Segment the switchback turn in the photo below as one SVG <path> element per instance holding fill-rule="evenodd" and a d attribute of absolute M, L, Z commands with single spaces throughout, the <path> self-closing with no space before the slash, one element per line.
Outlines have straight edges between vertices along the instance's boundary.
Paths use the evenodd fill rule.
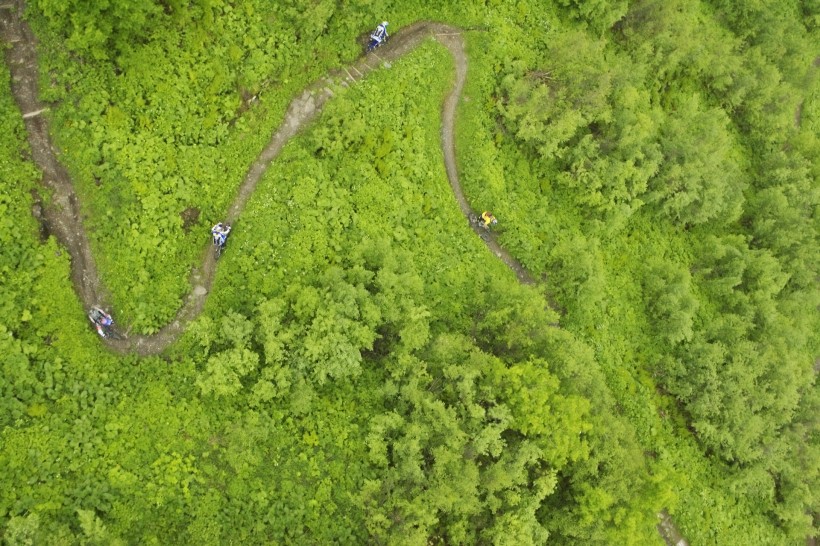
<path fill-rule="evenodd" d="M 47 232 L 53 234 L 71 255 L 71 277 L 75 290 L 86 309 L 108 299 L 99 277 L 77 199 L 69 175 L 58 159 L 59 152 L 50 140 L 48 120 L 43 115 L 49 108 L 39 100 L 36 38 L 22 17 L 24 0 L 13 0 L 0 6 L 0 38 L 11 46 L 4 51 L 11 75 L 12 92 L 23 117 L 34 162 L 42 172 L 42 184 L 53 196 L 47 206 L 37 205 L 37 213 Z M 360 80 L 384 63 L 398 59 L 432 36 L 450 52 L 455 63 L 455 82 L 443 105 L 441 141 L 447 175 L 455 198 L 466 219 L 473 213 L 463 193 L 458 177 L 454 139 L 455 112 L 466 79 L 467 63 L 461 29 L 441 23 L 418 22 L 393 35 L 387 45 L 343 68 L 327 75 L 308 87 L 290 103 L 282 122 L 248 171 L 226 215 L 225 221 L 232 223 L 239 218 L 262 176 L 287 142 L 316 117 L 338 86 L 347 86 Z M 145 355 L 159 354 L 180 337 L 189 323 L 200 314 L 212 285 L 216 266 L 213 253 L 206 251 L 204 261 L 192 269 L 189 277 L 191 288 L 174 319 L 153 335 L 132 335 L 122 340 L 104 340 L 115 352 Z M 534 278 L 491 236 L 482 238 L 489 249 L 515 272 L 520 282 L 534 285 Z M 659 532 L 670 546 L 685 546 L 686 542 L 672 523 L 666 510 L 660 513 Z M 480 228 L 471 224 L 472 229 L 479 233 Z"/>

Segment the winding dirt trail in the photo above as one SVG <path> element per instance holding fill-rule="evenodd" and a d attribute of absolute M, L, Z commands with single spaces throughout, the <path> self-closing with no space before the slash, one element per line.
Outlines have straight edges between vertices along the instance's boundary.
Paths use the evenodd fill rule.
<path fill-rule="evenodd" d="M 53 203 L 43 209 L 41 218 L 47 231 L 55 236 L 71 255 L 71 278 L 76 291 L 86 308 L 107 301 L 107 295 L 99 278 L 89 242 L 82 220 L 79 203 L 67 172 L 58 160 L 59 152 L 50 141 L 48 120 L 42 114 L 49 108 L 38 100 L 38 73 L 35 38 L 22 17 L 24 0 L 14 0 L 9 4 L 0 5 L 0 36 L 12 46 L 5 53 L 12 77 L 12 92 L 23 115 L 34 161 L 43 173 L 42 184 L 53 196 Z M 403 29 L 385 46 L 343 69 L 327 75 L 307 88 L 290 103 L 283 121 L 248 171 L 226 216 L 227 222 L 233 222 L 240 216 L 263 174 L 290 138 L 314 119 L 339 85 L 347 86 L 361 79 L 384 63 L 397 59 L 416 47 L 425 39 L 432 36 L 449 50 L 456 64 L 456 82 L 443 107 L 442 142 L 447 174 L 456 199 L 466 218 L 472 213 L 458 181 L 453 133 L 455 112 L 466 77 L 467 61 L 460 29 L 439 23 L 420 22 Z M 191 287 L 174 319 L 154 335 L 133 335 L 121 340 L 103 340 L 113 349 L 121 353 L 135 352 L 141 355 L 155 355 L 161 353 L 183 333 L 188 323 L 201 312 L 213 282 L 216 264 L 212 253 L 207 252 L 203 262 L 192 269 L 189 279 Z M 492 252 L 514 270 L 522 283 L 533 284 L 533 279 L 513 257 L 499 245 L 491 234 L 479 233 L 479 227 L 471 226 L 481 235 Z"/>
<path fill-rule="evenodd" d="M 41 185 L 53 196 L 48 206 L 36 205 L 35 211 L 47 232 L 54 235 L 71 255 L 71 280 L 86 309 L 108 299 L 98 274 L 82 219 L 79 203 L 68 174 L 58 159 L 59 153 L 50 140 L 48 120 L 42 114 L 49 108 L 39 100 L 36 39 L 23 18 L 24 0 L 11 0 L 0 5 L 0 38 L 11 46 L 4 51 L 11 75 L 12 92 L 23 117 L 34 162 L 42 171 Z M 441 139 L 447 175 L 455 198 L 466 219 L 473 213 L 459 183 L 454 140 L 455 112 L 466 80 L 467 62 L 461 29 L 440 23 L 419 22 L 402 29 L 385 46 L 342 69 L 331 73 L 309 86 L 290 103 L 283 121 L 248 171 L 226 216 L 227 222 L 233 222 L 240 216 L 263 174 L 288 141 L 317 116 L 323 106 L 334 94 L 333 89 L 355 83 L 383 64 L 398 59 L 430 37 L 441 43 L 453 56 L 456 71 L 454 86 L 443 103 Z M 213 253 L 207 251 L 205 260 L 191 270 L 190 279 L 191 289 L 173 320 L 154 335 L 134 335 L 122 340 L 104 340 L 111 348 L 120 353 L 133 352 L 143 355 L 160 354 L 183 333 L 187 325 L 201 312 L 213 282 L 216 266 Z M 521 284 L 535 284 L 533 277 L 498 243 L 493 235 L 470 223 L 472 229 L 478 234 L 493 253 L 515 272 Z M 659 513 L 658 531 L 669 546 L 686 546 L 686 542 L 673 524 L 666 510 Z"/>

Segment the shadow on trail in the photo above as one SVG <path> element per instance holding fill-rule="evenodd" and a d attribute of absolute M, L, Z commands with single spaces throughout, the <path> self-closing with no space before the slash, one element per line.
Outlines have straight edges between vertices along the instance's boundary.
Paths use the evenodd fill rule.
<path fill-rule="evenodd" d="M 52 200 L 48 206 L 40 207 L 39 219 L 44 225 L 44 232 L 53 234 L 71 255 L 71 280 L 85 309 L 109 299 L 100 281 L 88 238 L 84 228 L 78 200 L 67 172 L 58 159 L 58 152 L 50 141 L 48 119 L 42 115 L 49 108 L 38 99 L 38 69 L 35 37 L 23 18 L 24 0 L 11 0 L 0 6 L 0 38 L 11 46 L 4 51 L 10 71 L 12 93 L 22 113 L 34 162 L 42 171 L 41 184 L 51 192 Z M 288 141 L 317 116 L 323 106 L 334 94 L 333 89 L 355 83 L 383 64 L 400 58 L 429 37 L 434 38 L 448 50 L 454 59 L 456 72 L 454 86 L 443 103 L 441 138 L 447 176 L 455 198 L 466 220 L 473 213 L 463 193 L 458 177 L 454 139 L 455 110 L 460 99 L 466 77 L 467 63 L 461 29 L 436 22 L 418 22 L 403 29 L 393 36 L 388 44 L 348 65 L 327 75 L 308 87 L 290 103 L 283 121 L 249 169 L 224 219 L 231 224 L 241 215 L 263 174 Z M 154 335 L 133 335 L 121 340 L 104 339 L 106 344 L 117 352 L 157 355 L 179 338 L 188 324 L 200 314 L 212 286 L 216 265 L 213 252 L 206 252 L 203 262 L 192 269 L 189 278 L 191 288 L 174 319 Z M 521 284 L 535 284 L 533 277 L 497 242 L 492 234 L 482 233 L 480 227 L 470 223 L 472 229 L 479 235 L 491 251 L 515 272 Z M 673 524 L 667 512 L 663 509 L 659 516 L 658 531 L 669 546 L 683 546 L 687 544 Z"/>

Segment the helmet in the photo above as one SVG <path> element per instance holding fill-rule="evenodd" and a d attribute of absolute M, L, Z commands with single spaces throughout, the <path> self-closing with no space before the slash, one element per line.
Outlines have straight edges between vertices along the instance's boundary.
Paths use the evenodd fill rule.
<path fill-rule="evenodd" d="M 387 21 L 383 21 L 381 24 L 381 26 L 386 26 L 384 27 L 388 26 L 388 22 Z"/>

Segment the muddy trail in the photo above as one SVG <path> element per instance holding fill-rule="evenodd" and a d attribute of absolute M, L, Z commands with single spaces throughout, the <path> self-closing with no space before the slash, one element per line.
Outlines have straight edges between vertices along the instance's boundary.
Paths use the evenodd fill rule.
<path fill-rule="evenodd" d="M 332 72 L 310 85 L 290 103 L 282 122 L 247 172 L 225 217 L 226 222 L 233 222 L 240 217 L 263 174 L 288 141 L 319 115 L 323 105 L 334 96 L 334 88 L 350 85 L 362 79 L 369 73 L 398 59 L 429 38 L 435 39 L 449 51 L 455 63 L 455 82 L 442 107 L 441 142 L 447 175 L 454 196 L 469 225 L 493 253 L 515 272 L 519 282 L 532 285 L 535 281 L 516 259 L 500 246 L 493 235 L 469 220 L 476 213 L 470 207 L 459 183 L 454 138 L 455 112 L 466 80 L 467 62 L 461 29 L 437 22 L 418 22 L 398 31 L 386 45 L 343 68 Z M 49 107 L 39 101 L 36 38 L 23 18 L 24 0 L 12 0 L 0 6 L 0 38 L 10 46 L 4 52 L 10 70 L 12 94 L 22 114 L 34 162 L 42 172 L 41 184 L 50 198 L 47 206 L 38 199 L 33 212 L 41 222 L 45 232 L 54 235 L 71 256 L 71 279 L 76 292 L 86 309 L 107 303 L 108 296 L 99 278 L 77 198 L 68 173 L 58 160 L 59 152 L 51 141 L 46 113 Z M 191 288 L 174 319 L 154 335 L 131 335 L 124 339 L 103 341 L 116 352 L 149 355 L 160 354 L 184 332 L 187 324 L 200 314 L 211 289 L 217 264 L 212 252 L 206 252 L 203 262 L 193 267 L 189 276 Z M 659 515 L 658 531 L 669 546 L 687 545 L 664 509 Z"/>

